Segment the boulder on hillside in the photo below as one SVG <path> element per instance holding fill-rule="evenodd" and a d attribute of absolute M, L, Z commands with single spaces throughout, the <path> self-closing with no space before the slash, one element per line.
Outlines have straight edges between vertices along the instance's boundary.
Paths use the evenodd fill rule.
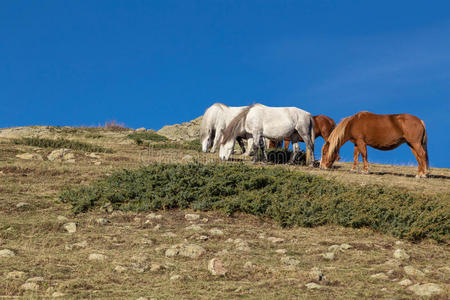
<path fill-rule="evenodd" d="M 201 119 L 202 121 L 202 116 L 201 116 L 191 121 L 179 124 L 167 125 L 158 130 L 157 133 L 166 137 L 169 139 L 179 141 L 190 141 L 199 138 L 199 134 Z"/>

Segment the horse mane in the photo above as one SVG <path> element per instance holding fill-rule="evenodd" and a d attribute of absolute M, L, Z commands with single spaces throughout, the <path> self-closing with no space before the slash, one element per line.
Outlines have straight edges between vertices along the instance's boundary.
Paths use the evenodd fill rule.
<path fill-rule="evenodd" d="M 202 120 L 202 121 L 200 125 L 200 140 L 202 140 L 204 136 L 208 135 L 207 134 L 207 123 Z M 222 110 L 223 110 L 229 107 L 225 104 L 221 103 L 214 103 L 214 104 L 207 108 L 204 113 L 203 116 L 203 118 L 208 110 L 214 107 L 216 107 Z"/>
<path fill-rule="evenodd" d="M 256 105 L 258 104 L 253 104 L 253 105 L 245 107 L 237 116 L 233 118 L 229 124 L 225 129 L 223 132 L 223 136 L 221 144 L 224 144 L 230 140 L 236 137 L 239 133 L 238 131 L 240 126 L 242 122 L 245 122 L 245 120 L 250 109 Z"/>
<path fill-rule="evenodd" d="M 329 146 L 328 152 L 327 155 L 328 159 L 330 159 L 332 154 L 340 144 L 344 136 L 346 128 L 347 128 L 348 124 L 355 116 L 350 116 L 341 120 L 341 121 L 333 130 L 328 138 Z"/>

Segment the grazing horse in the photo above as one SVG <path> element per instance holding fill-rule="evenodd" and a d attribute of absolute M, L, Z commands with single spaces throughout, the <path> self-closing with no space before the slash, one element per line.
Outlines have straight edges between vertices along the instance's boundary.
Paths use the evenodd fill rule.
<path fill-rule="evenodd" d="M 221 138 L 222 132 L 228 125 L 235 116 L 236 116 L 246 108 L 245 106 L 239 107 L 230 107 L 224 104 L 220 103 L 215 103 L 206 110 L 203 116 L 200 126 L 200 142 L 202 146 L 202 151 L 207 153 L 209 149 L 213 153 L 215 152 Z M 246 152 L 242 137 L 238 136 L 236 138 L 242 150 L 242 154 Z"/>
<path fill-rule="evenodd" d="M 336 125 L 334 121 L 334 120 L 327 116 L 323 115 L 315 115 L 317 116 L 313 116 L 315 127 L 314 125 L 315 138 L 322 136 L 325 142 L 327 142 L 329 136 Z M 288 150 L 289 146 L 290 140 L 285 138 L 284 143 L 284 148 Z M 276 147 L 276 143 L 274 141 L 270 141 L 269 146 L 269 148 L 274 148 Z M 303 143 L 303 141 L 300 137 L 299 141 Z"/>
<path fill-rule="evenodd" d="M 349 140 L 355 145 L 354 152 L 354 163 L 351 171 L 356 171 L 357 167 L 359 154 L 362 156 L 364 163 L 363 173 L 368 173 L 367 149 L 367 145 L 379 150 L 393 150 L 405 142 L 410 147 L 418 163 L 418 171 L 417 178 L 427 176 L 429 163 L 427 149 L 427 135 L 425 125 L 423 121 L 413 115 L 407 114 L 379 115 L 363 111 L 349 117 L 345 118 L 338 124 L 329 137 L 322 149 L 322 153 L 321 168 L 327 169 L 332 166 L 338 154 L 340 147 Z"/>
<path fill-rule="evenodd" d="M 292 163 L 299 150 L 298 142 L 301 137 L 307 145 L 307 152 L 306 163 L 311 166 L 314 161 L 314 142 L 315 138 L 314 131 L 314 120 L 310 113 L 295 107 L 270 107 L 259 104 L 255 104 L 245 109 L 233 119 L 223 133 L 223 136 L 220 147 L 219 155 L 222 160 L 228 160 L 234 147 L 235 140 L 237 136 L 250 136 L 253 140 L 253 150 L 257 153 L 259 147 L 262 151 L 264 161 L 267 161 L 267 154 L 265 151 L 265 146 L 264 137 L 272 140 L 279 141 L 288 138 L 294 142 L 294 151 L 289 163 Z M 257 155 L 254 155 L 254 161 L 257 161 Z"/>

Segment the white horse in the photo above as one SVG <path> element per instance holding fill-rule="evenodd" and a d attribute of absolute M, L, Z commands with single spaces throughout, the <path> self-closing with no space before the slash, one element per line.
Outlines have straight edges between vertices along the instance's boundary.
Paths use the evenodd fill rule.
<path fill-rule="evenodd" d="M 298 141 L 300 137 L 305 141 L 307 147 L 306 160 L 307 165 L 312 165 L 314 161 L 314 143 L 315 139 L 314 126 L 314 119 L 310 113 L 295 107 L 270 107 L 260 104 L 256 104 L 246 108 L 232 120 L 223 133 L 220 148 L 219 155 L 222 160 L 228 160 L 234 147 L 236 136 L 249 136 L 253 138 L 253 150 L 257 153 L 258 148 L 262 148 L 263 158 L 267 162 L 267 155 L 264 150 L 265 146 L 264 137 L 274 141 L 281 141 L 286 138 L 291 139 L 293 146 L 293 154 L 290 159 L 291 164 L 299 151 Z M 253 158 L 256 162 L 257 155 Z"/>
<path fill-rule="evenodd" d="M 215 152 L 222 137 L 222 133 L 231 121 L 240 113 L 246 108 L 246 106 L 238 107 L 230 107 L 224 104 L 220 103 L 215 103 L 206 110 L 203 116 L 200 127 L 200 142 L 202 146 L 202 151 L 207 153 L 209 149 L 213 153 Z M 241 148 L 243 153 L 249 154 L 249 152 L 246 153 L 244 144 L 241 136 L 235 136 Z M 249 143 L 250 146 L 250 140 Z"/>

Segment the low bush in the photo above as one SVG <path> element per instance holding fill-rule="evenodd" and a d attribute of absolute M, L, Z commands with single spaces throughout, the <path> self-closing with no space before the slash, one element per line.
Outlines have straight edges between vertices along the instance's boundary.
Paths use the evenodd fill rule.
<path fill-rule="evenodd" d="M 185 142 L 173 142 L 155 143 L 148 146 L 155 149 L 171 149 L 190 150 L 194 150 L 200 152 L 201 150 L 201 145 L 199 139 L 196 139 L 191 141 Z"/>
<path fill-rule="evenodd" d="M 169 140 L 166 137 L 155 132 L 134 132 L 130 134 L 127 137 L 135 141 L 137 145 L 141 145 L 146 141 L 153 141 L 158 142 L 165 141 Z"/>
<path fill-rule="evenodd" d="M 111 204 L 115 209 L 138 211 L 180 208 L 191 208 L 197 210 L 220 210 L 230 214 L 239 211 L 273 219 L 283 226 L 295 225 L 308 227 L 329 224 L 335 224 L 354 228 L 369 227 L 379 232 L 392 234 L 397 237 L 418 240 L 429 237 L 439 241 L 447 241 L 449 236 L 449 222 L 450 208 L 448 204 L 449 194 L 434 195 L 430 196 L 412 193 L 405 190 L 376 186 L 349 186 L 317 176 L 302 173 L 281 168 L 261 168 L 251 167 L 241 164 L 212 164 L 208 165 L 194 164 L 185 165 L 177 164 L 155 164 L 150 166 L 133 171 L 123 170 L 87 186 L 66 189 L 59 195 L 62 201 L 71 203 L 75 213 L 84 212 L 91 208 Z"/>
<path fill-rule="evenodd" d="M 84 151 L 89 152 L 100 152 L 111 153 L 112 151 L 111 149 L 105 148 L 101 146 L 82 142 L 78 141 L 69 140 L 61 138 L 56 139 L 38 138 L 23 138 L 17 139 L 12 140 L 12 143 L 18 145 L 23 145 L 39 147 L 44 148 L 68 148 L 68 149 Z"/>

